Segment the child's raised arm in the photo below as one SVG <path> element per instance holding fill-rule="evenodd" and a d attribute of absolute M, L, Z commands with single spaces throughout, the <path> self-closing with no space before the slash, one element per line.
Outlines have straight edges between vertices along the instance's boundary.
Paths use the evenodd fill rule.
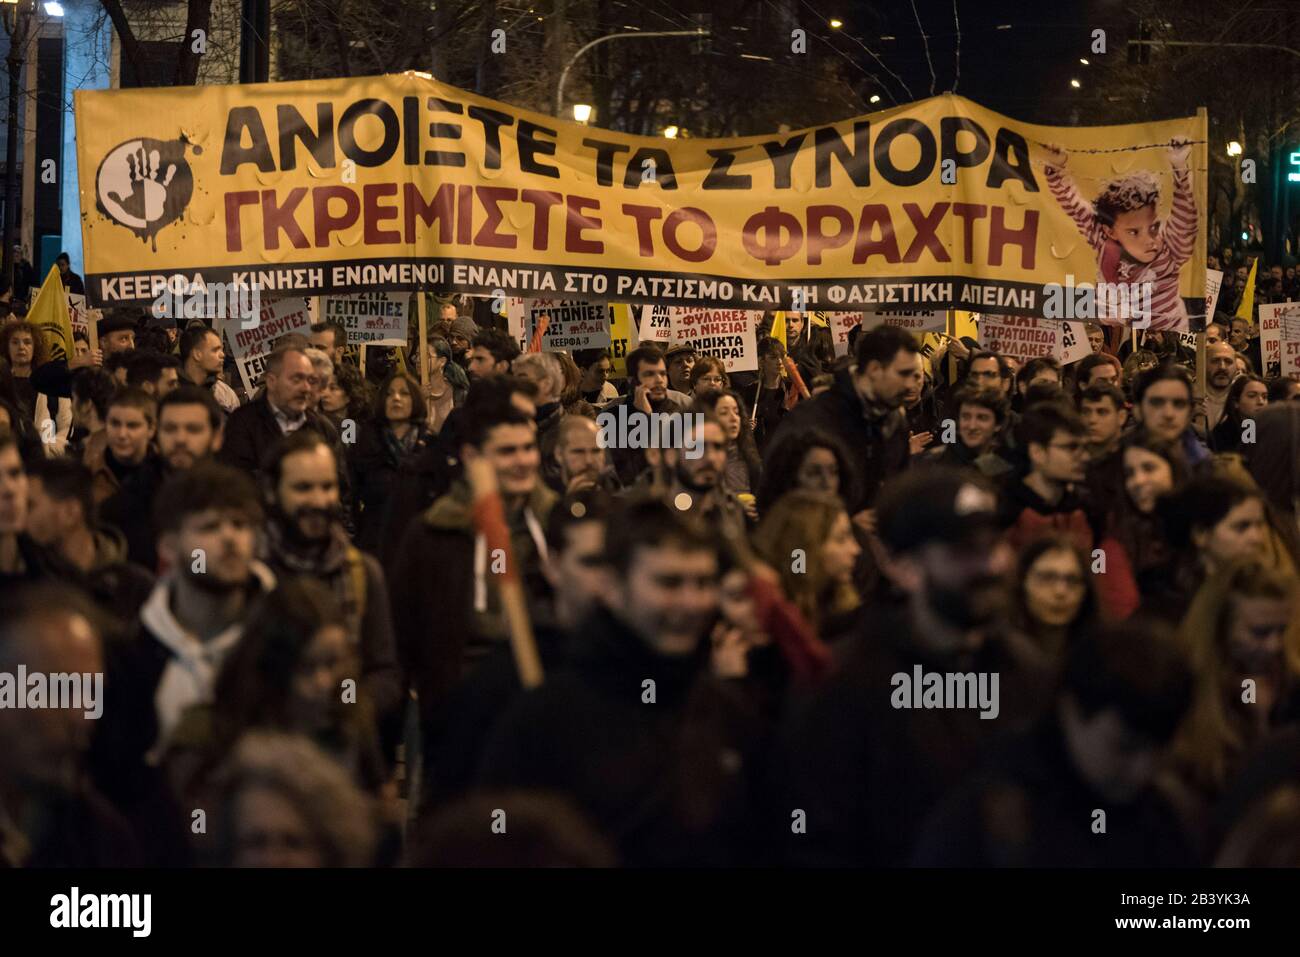
<path fill-rule="evenodd" d="M 1044 172 L 1050 191 L 1060 207 L 1071 216 L 1079 230 L 1094 250 L 1100 251 L 1104 244 L 1105 238 L 1102 228 L 1097 221 L 1093 205 L 1084 198 L 1065 168 L 1069 156 L 1063 149 L 1053 144 L 1046 144 L 1047 156 L 1044 165 Z"/>
<path fill-rule="evenodd" d="M 1170 144 L 1169 157 L 1173 171 L 1173 192 L 1170 215 L 1165 232 L 1165 241 L 1176 263 L 1180 265 L 1191 258 L 1198 232 L 1198 218 L 1192 187 L 1192 176 L 1187 164 L 1190 148 L 1189 141 L 1184 138 L 1176 138 Z"/>

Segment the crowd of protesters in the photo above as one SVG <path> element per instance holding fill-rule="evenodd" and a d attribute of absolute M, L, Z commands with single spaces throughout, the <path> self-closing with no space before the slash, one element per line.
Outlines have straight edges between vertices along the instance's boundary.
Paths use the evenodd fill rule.
<path fill-rule="evenodd" d="M 373 349 L 364 375 L 335 324 L 279 339 L 254 394 L 245 394 L 213 329 L 111 309 L 90 344 L 53 359 L 43 331 L 10 314 L 0 340 L 0 673 L 102 673 L 102 713 L 0 708 L 0 866 L 776 865 L 1136 866 L 1300 864 L 1300 591 L 1300 382 L 1264 378 L 1251 325 L 1209 325 L 1204 396 L 1195 387 L 1195 356 L 1171 333 L 1137 341 L 1089 328 L 1092 356 L 1065 368 L 1046 356 L 1020 363 L 957 339 L 927 357 L 912 334 L 888 325 L 857 331 L 839 358 L 823 321 L 786 314 L 783 337 L 759 327 L 758 370 L 739 374 L 689 346 L 633 348 L 619 377 L 609 352 L 523 353 L 499 320 L 461 300 L 436 311 L 422 357 Z M 490 465 L 507 524 L 509 553 L 489 551 L 468 464 Z M 501 583 L 520 582 L 545 680 L 526 691 L 512 649 L 519 625 Z M 680 443 L 629 442 L 627 427 L 678 421 Z"/>

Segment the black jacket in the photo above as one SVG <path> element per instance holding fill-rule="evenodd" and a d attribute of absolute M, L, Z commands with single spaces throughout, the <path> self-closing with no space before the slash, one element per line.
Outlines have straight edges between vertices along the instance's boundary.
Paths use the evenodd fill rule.
<path fill-rule="evenodd" d="M 408 529 L 435 501 L 446 493 L 460 473 L 459 455 L 449 417 L 440 433 L 430 438 L 422 448 L 401 463 L 395 475 L 385 505 L 377 554 L 391 579 L 398 570 L 394 565 L 399 547 Z"/>
<path fill-rule="evenodd" d="M 1152 789 L 1124 805 L 1094 792 L 1075 769 L 1056 718 L 1049 717 L 992 759 L 988 768 L 937 807 L 925 826 L 912 863 L 917 866 L 1102 868 L 1191 867 L 1195 862 L 1172 810 Z M 1105 832 L 1094 831 L 1095 809 L 1105 810 Z"/>
<path fill-rule="evenodd" d="M 839 439 L 850 453 L 850 463 L 854 469 L 854 501 L 848 503 L 850 514 L 871 507 L 884 481 L 908 466 L 909 441 L 905 415 L 900 408 L 882 417 L 869 419 L 864 403 L 854 387 L 849 370 L 843 370 L 836 374 L 835 383 L 830 390 L 798 405 L 785 416 L 777 430 L 773 442 L 788 434 L 796 434 L 814 429 L 828 433 Z"/>
<path fill-rule="evenodd" d="M 835 647 L 840 669 L 819 691 L 796 698 L 790 706 L 775 757 L 768 827 L 788 841 L 782 856 L 790 863 L 818 866 L 899 866 L 907 863 L 927 813 L 981 766 L 982 760 L 1008 732 L 1022 730 L 1040 714 L 1050 692 L 1050 677 L 1041 658 L 1020 635 L 991 635 L 977 651 L 940 655 L 919 647 L 904 607 L 875 606 L 864 611 L 856 635 Z M 926 672 L 999 674 L 998 717 L 984 720 L 977 708 L 919 709 L 893 707 L 894 674 L 913 675 L 918 664 Z M 807 832 L 791 833 L 792 808 L 806 811 Z"/>
<path fill-rule="evenodd" d="M 126 541 L 128 559 L 150 571 L 156 571 L 158 564 L 156 548 L 156 533 L 153 517 L 153 502 L 167 476 L 167 470 L 160 458 L 150 457 L 142 468 L 137 471 L 112 495 L 100 504 L 98 512 L 101 521 L 120 530 Z"/>
<path fill-rule="evenodd" d="M 255 478 L 260 477 L 262 464 L 268 452 L 283 435 L 265 394 L 231 413 L 225 422 L 223 443 L 217 457 L 220 461 L 243 470 Z M 338 452 L 339 434 L 325 416 L 308 410 L 303 428 L 315 430 Z M 345 471 L 344 460 L 339 456 L 340 473 Z"/>
<path fill-rule="evenodd" d="M 354 497 L 358 510 L 355 539 L 357 546 L 368 552 L 378 553 L 383 535 L 386 510 L 397 483 L 397 477 L 402 463 L 422 454 L 427 441 L 423 426 L 418 426 L 420 433 L 410 453 L 397 457 L 383 437 L 386 426 L 373 420 L 368 420 L 360 424 L 355 445 L 348 450 L 350 472 L 354 480 Z"/>
<path fill-rule="evenodd" d="M 485 755 L 478 781 L 486 787 L 554 790 L 571 798 L 619 848 L 623 863 L 632 866 L 674 866 L 742 863 L 748 858 L 749 812 L 747 773 L 752 755 L 753 724 L 745 706 L 709 675 L 707 640 L 696 655 L 680 658 L 657 655 L 611 613 L 600 608 L 580 630 L 588 648 L 569 668 L 551 675 L 540 688 L 526 695 L 501 722 Z M 654 702 L 646 702 L 646 681 L 654 681 Z"/>

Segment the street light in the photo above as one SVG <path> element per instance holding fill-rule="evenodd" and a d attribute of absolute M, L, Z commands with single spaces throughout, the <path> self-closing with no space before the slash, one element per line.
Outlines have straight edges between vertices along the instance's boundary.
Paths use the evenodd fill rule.
<path fill-rule="evenodd" d="M 557 84 L 554 115 L 561 115 L 563 108 L 563 93 L 569 71 L 577 60 L 587 51 L 597 45 L 614 39 L 631 37 L 644 38 L 685 36 L 700 38 L 712 36 L 710 31 L 701 27 L 693 30 L 679 31 L 645 32 L 637 31 L 617 33 L 598 38 L 581 47 L 569 60 L 563 68 Z"/>
<path fill-rule="evenodd" d="M 838 29 L 843 26 L 843 22 L 838 19 L 831 19 L 829 22 L 829 26 L 833 29 Z"/>
<path fill-rule="evenodd" d="M 589 122 L 592 112 L 592 106 L 588 104 L 574 104 L 573 109 L 573 113 L 575 121 L 585 125 Z"/>
<path fill-rule="evenodd" d="M 1242 154 L 1243 150 L 1241 143 L 1235 140 L 1229 142 L 1227 145 L 1227 155 L 1231 157 L 1239 156 Z"/>
<path fill-rule="evenodd" d="M 1080 64 L 1085 65 L 1090 65 L 1090 61 L 1086 58 L 1081 57 L 1079 60 Z"/>
<path fill-rule="evenodd" d="M 64 9 L 60 3 L 51 1 L 44 3 L 44 9 L 47 14 L 52 17 L 62 17 L 64 14 Z"/>
<path fill-rule="evenodd" d="M 1076 89 L 1081 88 L 1081 82 L 1077 79 L 1070 79 L 1070 86 Z"/>
<path fill-rule="evenodd" d="M 663 134 L 664 138 L 674 139 L 678 137 L 679 132 L 679 128 L 673 124 L 664 129 Z"/>
<path fill-rule="evenodd" d="M 873 94 L 869 99 L 869 103 L 874 104 L 880 102 L 881 98 L 878 94 Z"/>

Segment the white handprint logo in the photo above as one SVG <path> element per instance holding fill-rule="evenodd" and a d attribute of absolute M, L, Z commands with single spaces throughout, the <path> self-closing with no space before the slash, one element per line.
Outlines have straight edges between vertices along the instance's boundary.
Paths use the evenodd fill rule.
<path fill-rule="evenodd" d="M 185 154 L 187 144 L 183 141 L 163 141 L 140 138 L 122 144 L 112 150 L 101 164 L 97 176 L 96 191 L 100 209 L 107 217 L 144 238 L 154 237 L 162 228 L 179 218 L 193 195 L 193 176 Z"/>

